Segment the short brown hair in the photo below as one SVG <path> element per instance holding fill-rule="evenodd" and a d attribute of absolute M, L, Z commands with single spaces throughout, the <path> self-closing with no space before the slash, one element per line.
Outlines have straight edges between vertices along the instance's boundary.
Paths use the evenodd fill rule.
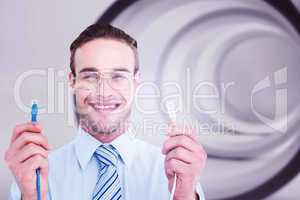
<path fill-rule="evenodd" d="M 136 73 L 139 69 L 139 64 L 137 48 L 137 41 L 134 39 L 129 35 L 122 30 L 115 27 L 109 24 L 101 24 L 97 23 L 89 26 L 82 32 L 80 34 L 72 43 L 70 46 L 70 50 L 71 54 L 70 59 L 70 65 L 71 71 L 74 76 L 76 76 L 75 69 L 75 63 L 74 59 L 76 50 L 80 47 L 86 43 L 95 39 L 104 38 L 117 40 L 123 42 L 129 46 L 133 51 L 135 56 L 135 60 L 134 73 Z"/>

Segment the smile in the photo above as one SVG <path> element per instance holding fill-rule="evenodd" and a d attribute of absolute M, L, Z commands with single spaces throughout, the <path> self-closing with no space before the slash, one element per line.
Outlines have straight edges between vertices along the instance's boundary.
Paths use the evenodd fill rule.
<path fill-rule="evenodd" d="M 120 103 L 115 103 L 117 104 L 96 104 L 90 105 L 98 112 L 111 112 L 115 110 L 119 107 L 120 107 L 121 104 Z"/>

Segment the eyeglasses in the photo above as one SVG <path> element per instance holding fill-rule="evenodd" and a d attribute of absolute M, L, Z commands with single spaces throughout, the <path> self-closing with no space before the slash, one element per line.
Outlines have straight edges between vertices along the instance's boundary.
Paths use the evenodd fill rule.
<path fill-rule="evenodd" d="M 131 82 L 134 78 L 133 74 L 129 72 L 119 71 L 106 72 L 92 71 L 87 71 L 83 72 L 80 72 L 78 76 L 77 75 L 77 79 L 81 86 L 86 89 L 96 88 L 103 82 L 101 81 L 105 79 L 111 88 L 119 90 L 126 89 L 130 88 Z"/>

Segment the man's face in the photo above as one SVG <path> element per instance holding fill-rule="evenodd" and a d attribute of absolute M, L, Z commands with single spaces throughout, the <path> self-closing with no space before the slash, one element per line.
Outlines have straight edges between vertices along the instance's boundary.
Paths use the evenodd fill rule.
<path fill-rule="evenodd" d="M 138 83 L 134 76 L 135 57 L 132 49 L 126 43 L 111 39 L 95 39 L 85 44 L 76 50 L 74 58 L 76 76 L 72 85 L 76 99 L 76 110 L 80 117 L 80 124 L 94 133 L 101 133 L 110 134 L 121 128 L 120 126 L 124 125 L 130 115 L 132 100 Z"/>

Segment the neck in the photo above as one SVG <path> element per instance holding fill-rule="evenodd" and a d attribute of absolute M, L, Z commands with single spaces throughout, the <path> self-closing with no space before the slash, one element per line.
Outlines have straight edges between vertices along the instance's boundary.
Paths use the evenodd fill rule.
<path fill-rule="evenodd" d="M 95 138 L 102 143 L 111 143 L 112 141 L 124 133 L 110 133 L 112 134 L 107 135 L 109 134 L 103 134 L 91 135 Z"/>

